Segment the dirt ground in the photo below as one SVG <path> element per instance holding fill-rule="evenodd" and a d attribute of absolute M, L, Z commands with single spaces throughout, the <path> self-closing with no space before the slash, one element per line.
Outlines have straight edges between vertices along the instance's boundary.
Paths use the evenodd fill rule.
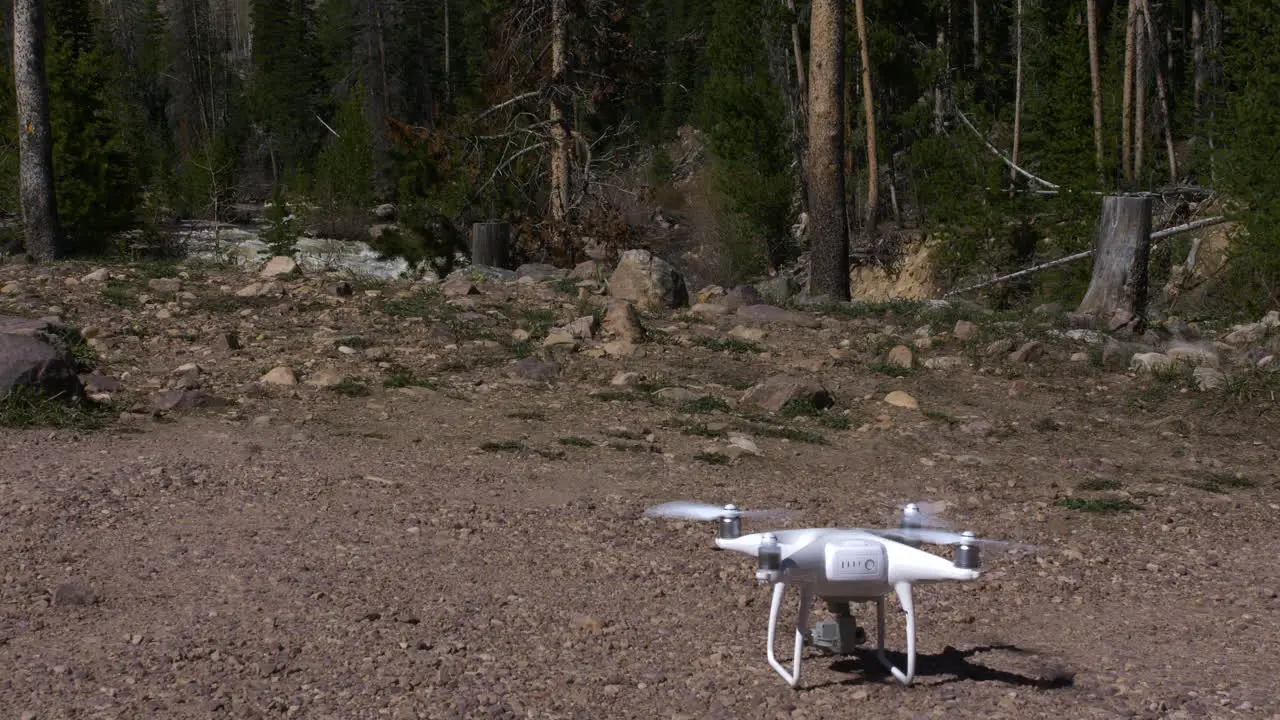
<path fill-rule="evenodd" d="M 1135 374 L 1099 361 L 1095 345 L 1064 337 L 1055 315 L 992 316 L 965 309 L 979 333 L 967 342 L 953 336 L 959 310 L 890 306 L 808 313 L 815 326 L 673 312 L 643 315 L 648 338 L 630 358 L 601 355 L 596 338 L 555 354 L 555 365 L 511 365 L 553 328 L 591 311 L 594 295 L 563 283 L 477 283 L 478 293 L 453 300 L 405 283 L 336 285 L 335 277 L 288 278 L 247 292 L 255 278 L 230 270 L 137 265 L 83 280 L 94 266 L 0 266 L 0 314 L 58 317 L 87 336 L 110 409 L 102 428 L 73 420 L 0 430 L 0 718 L 841 718 L 1280 718 L 1280 499 L 1273 376 L 1248 372 L 1217 390 L 1198 391 L 1180 374 Z M 943 501 L 956 528 L 1040 546 L 1035 553 L 988 554 L 980 581 L 918 588 L 919 678 L 904 688 L 865 657 L 831 658 L 809 649 L 801 689 L 792 690 L 764 661 L 769 588 L 756 583 L 749 557 L 713 550 L 714 525 L 642 517 L 645 507 L 677 498 L 797 511 L 779 526 L 891 526 L 897 502 Z M 751 385 L 785 372 L 818 379 L 834 395 L 836 407 L 765 414 L 740 401 Z M 1031 363 L 988 353 L 994 340 L 1042 341 L 1045 356 Z M 883 364 L 886 350 L 901 343 L 915 350 L 915 369 L 897 373 Z M 184 391 L 191 407 L 156 410 L 165 389 Z M 904 649 L 901 616 L 890 613 L 889 648 Z M 259 379 L 283 365 L 299 382 L 276 386 Z M 911 394 L 919 407 L 896 407 L 883 400 L 894 389 Z M 929 357 L 956 357 L 960 366 L 937 370 L 919 364 Z M 874 628 L 869 606 L 858 620 Z"/>

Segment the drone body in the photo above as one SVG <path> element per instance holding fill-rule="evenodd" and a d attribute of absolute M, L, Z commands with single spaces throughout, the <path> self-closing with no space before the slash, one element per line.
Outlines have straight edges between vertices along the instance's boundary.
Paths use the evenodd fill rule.
<path fill-rule="evenodd" d="M 960 534 L 924 529 L 923 524 L 935 524 L 913 503 L 905 508 L 900 529 L 890 530 L 815 528 L 741 534 L 740 517 L 768 513 L 743 511 L 730 504 L 722 508 L 675 501 L 651 508 L 647 514 L 692 519 L 717 519 L 719 527 L 716 547 L 757 557 L 757 581 L 774 585 L 767 635 L 767 658 L 771 666 L 794 688 L 799 684 L 802 651 L 806 643 L 847 655 L 866 637 L 849 612 L 850 603 L 875 603 L 877 610 L 877 657 L 900 682 L 909 685 L 915 674 L 916 619 L 912 594 L 912 585 L 951 581 L 975 581 L 979 576 L 979 546 L 1009 544 L 979 539 L 969 532 Z M 774 655 L 774 643 L 781 604 L 787 585 L 799 586 L 800 602 L 791 670 L 784 667 Z M 905 615 L 907 639 L 907 666 L 905 671 L 894 666 L 885 655 L 886 596 L 895 593 Z M 807 626 L 813 598 L 824 599 L 837 616 L 835 620 L 822 622 L 812 629 Z M 959 544 L 954 561 L 922 550 L 918 546 L 923 543 Z"/>

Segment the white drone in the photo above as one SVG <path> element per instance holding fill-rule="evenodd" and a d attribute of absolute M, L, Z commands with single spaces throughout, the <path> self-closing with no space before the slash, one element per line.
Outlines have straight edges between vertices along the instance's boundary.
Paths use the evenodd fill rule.
<path fill-rule="evenodd" d="M 867 638 L 850 613 L 850 603 L 876 603 L 877 613 L 877 657 L 899 682 L 910 684 L 915 674 L 916 621 L 911 586 L 950 580 L 971 581 L 979 577 L 979 548 L 985 546 L 1028 549 L 1032 546 L 978 538 L 971 532 L 955 533 L 931 528 L 946 526 L 916 503 L 905 505 L 899 529 L 828 528 L 784 530 L 741 535 L 741 518 L 777 515 L 783 511 L 743 510 L 731 504 L 722 507 L 678 500 L 647 509 L 646 515 L 684 519 L 718 521 L 717 548 L 742 552 L 758 559 L 757 581 L 774 585 L 767 635 L 767 661 L 792 688 L 799 686 L 802 651 L 806 642 L 835 654 L 849 654 Z M 787 584 L 800 585 L 800 602 L 791 672 L 774 657 L 774 642 L 781 603 Z M 905 672 L 893 665 L 885 655 L 886 595 L 895 592 L 905 614 L 907 639 L 907 666 Z M 809 610 L 814 596 L 822 598 L 836 617 L 808 629 Z M 959 545 L 953 561 L 918 548 L 922 544 Z"/>

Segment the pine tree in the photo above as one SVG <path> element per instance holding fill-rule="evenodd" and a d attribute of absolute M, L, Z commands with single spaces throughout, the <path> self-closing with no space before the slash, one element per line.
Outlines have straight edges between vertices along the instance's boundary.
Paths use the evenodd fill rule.
<path fill-rule="evenodd" d="M 254 41 L 252 63 L 251 105 L 255 119 L 260 122 L 265 132 L 274 179 L 279 181 L 308 171 L 325 131 L 316 114 L 324 108 L 325 94 L 321 47 L 316 36 L 316 26 L 312 4 L 306 0 L 254 0 L 252 7 Z"/>

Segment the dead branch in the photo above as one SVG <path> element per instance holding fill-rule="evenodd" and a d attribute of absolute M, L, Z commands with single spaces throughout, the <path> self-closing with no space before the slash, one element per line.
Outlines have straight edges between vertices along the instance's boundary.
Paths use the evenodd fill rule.
<path fill-rule="evenodd" d="M 997 284 L 1089 257 L 1094 254 L 1094 248 L 1054 260 L 1022 270 L 963 288 L 950 291 L 944 294 L 943 298 L 965 293 Z M 1151 233 L 1150 237 L 1153 242 L 1171 236 L 1226 222 L 1227 218 L 1223 216 L 1216 216 L 1164 229 Z"/>
<path fill-rule="evenodd" d="M 964 113 L 956 105 L 953 108 L 962 121 L 989 150 L 1003 161 L 1014 171 L 1033 181 L 1053 190 L 1059 190 L 1060 186 L 1038 177 L 1030 173 L 1017 165 L 1003 153 L 989 142 L 973 125 Z"/>
<path fill-rule="evenodd" d="M 491 107 L 482 112 L 473 119 L 473 122 L 478 122 L 489 115 L 522 101 L 539 96 L 542 91 L 527 91 Z"/>
<path fill-rule="evenodd" d="M 341 137 L 337 131 L 335 130 L 317 114 L 315 116 L 318 121 L 335 137 L 341 139 Z"/>

